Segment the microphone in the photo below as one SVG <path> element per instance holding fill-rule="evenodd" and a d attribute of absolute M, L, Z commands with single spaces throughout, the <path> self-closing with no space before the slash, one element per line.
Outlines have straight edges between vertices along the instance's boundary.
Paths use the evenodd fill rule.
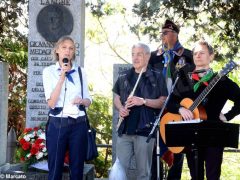
<path fill-rule="evenodd" d="M 64 66 L 67 66 L 68 64 L 68 60 L 69 62 L 68 58 L 63 58 L 63 62 Z"/>
<path fill-rule="evenodd" d="M 67 66 L 68 64 L 68 60 L 69 62 L 68 58 L 63 58 L 63 66 Z M 67 73 L 69 72 L 65 72 L 65 75 L 69 74 Z"/>

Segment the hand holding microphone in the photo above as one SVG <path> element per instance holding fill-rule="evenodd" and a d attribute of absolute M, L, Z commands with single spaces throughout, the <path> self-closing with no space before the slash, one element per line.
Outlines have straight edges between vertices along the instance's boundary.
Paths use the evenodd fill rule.
<path fill-rule="evenodd" d="M 63 58 L 61 68 L 61 79 L 64 80 L 68 71 L 70 70 L 69 62 L 68 58 Z"/>

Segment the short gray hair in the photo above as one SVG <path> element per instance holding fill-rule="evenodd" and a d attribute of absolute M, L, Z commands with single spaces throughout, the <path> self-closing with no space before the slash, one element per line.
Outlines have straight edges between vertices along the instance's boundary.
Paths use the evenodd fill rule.
<path fill-rule="evenodd" d="M 57 53 L 56 52 L 57 48 L 58 49 L 60 45 L 61 44 L 65 41 L 68 40 L 72 41 L 74 45 L 74 49 L 76 50 L 76 48 L 74 40 L 69 36 L 64 36 L 60 38 L 56 43 L 53 50 L 53 55 L 55 60 L 58 61 L 59 59 L 59 57 Z M 74 51 L 73 60 L 74 60 L 76 56 L 75 52 Z"/>
<path fill-rule="evenodd" d="M 151 51 L 150 50 L 149 46 L 143 43 L 137 43 L 133 45 L 132 48 L 132 49 L 137 48 L 143 48 L 146 54 L 150 54 Z"/>

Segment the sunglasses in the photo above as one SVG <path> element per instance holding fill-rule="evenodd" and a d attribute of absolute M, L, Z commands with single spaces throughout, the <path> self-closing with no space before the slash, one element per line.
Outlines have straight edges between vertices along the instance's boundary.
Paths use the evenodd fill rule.
<path fill-rule="evenodd" d="M 175 32 L 173 31 L 169 31 L 171 30 L 167 31 L 160 32 L 161 34 L 161 35 L 165 36 L 166 35 L 170 32 Z"/>

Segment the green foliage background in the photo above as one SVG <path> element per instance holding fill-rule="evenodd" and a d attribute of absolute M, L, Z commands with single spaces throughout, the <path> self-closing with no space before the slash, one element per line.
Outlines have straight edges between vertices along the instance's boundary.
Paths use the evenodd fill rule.
<path fill-rule="evenodd" d="M 106 144 L 111 145 L 112 143 L 112 110 L 111 112 L 112 106 L 112 102 L 109 97 L 102 95 L 98 94 L 94 94 L 96 95 L 93 95 L 93 101 L 91 105 L 87 111 L 90 121 L 91 125 L 97 130 L 97 144 Z M 94 163 L 96 172 L 96 177 L 107 177 L 108 175 L 108 170 L 111 166 L 111 159 L 112 151 L 111 147 L 101 148 L 103 147 L 98 147 L 99 155 L 97 159 L 89 163 Z"/>

